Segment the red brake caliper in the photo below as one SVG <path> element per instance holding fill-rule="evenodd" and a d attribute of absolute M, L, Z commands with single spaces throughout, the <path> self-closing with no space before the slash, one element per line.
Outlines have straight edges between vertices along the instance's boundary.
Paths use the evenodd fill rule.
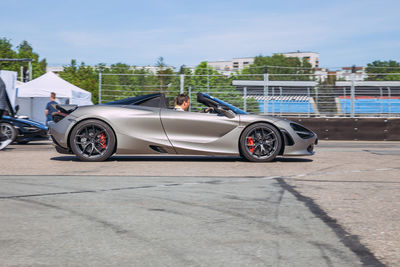
<path fill-rule="evenodd" d="M 104 133 L 102 133 L 100 137 L 100 142 L 101 148 L 105 149 L 107 145 L 106 144 L 106 137 Z"/>
<path fill-rule="evenodd" d="M 249 146 L 249 150 L 252 154 L 254 150 L 254 141 L 252 137 L 248 137 L 247 140 L 247 145 Z"/>

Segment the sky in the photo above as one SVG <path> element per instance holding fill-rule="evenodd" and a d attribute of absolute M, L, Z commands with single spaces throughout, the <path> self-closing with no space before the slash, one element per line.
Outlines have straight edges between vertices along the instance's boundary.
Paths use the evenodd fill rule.
<path fill-rule="evenodd" d="M 41 58 L 46 58 L 48 65 L 55 66 L 68 65 L 73 58 L 88 65 L 123 63 L 137 66 L 154 65 L 161 55 L 167 64 L 177 67 L 183 65 L 194 66 L 203 61 L 229 60 L 240 57 L 251 57 L 259 55 L 269 56 L 273 54 L 296 51 L 310 51 L 319 53 L 320 67 L 334 68 L 353 65 L 362 66 L 376 60 L 393 60 L 400 61 L 400 0 L 360 0 L 356 1 L 286 0 L 279 1 L 259 0 L 236 1 L 214 0 L 193 1 L 189 0 L 147 0 L 141 1 L 131 0 L 65 0 L 61 1 L 37 0 L 0 0 L 0 38 L 8 38 L 15 47 L 24 40 L 28 41 Z"/>

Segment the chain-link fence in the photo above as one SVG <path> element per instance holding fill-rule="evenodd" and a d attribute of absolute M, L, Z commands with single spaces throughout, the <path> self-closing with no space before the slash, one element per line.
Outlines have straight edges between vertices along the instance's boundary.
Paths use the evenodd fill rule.
<path fill-rule="evenodd" d="M 345 81 L 336 81 L 334 75 L 296 74 L 255 74 L 226 76 L 220 75 L 148 74 L 131 74 L 99 73 L 99 104 L 123 98 L 160 92 L 165 94 L 170 100 L 170 106 L 174 105 L 173 100 L 178 93 L 186 93 L 192 98 L 190 111 L 197 111 L 202 107 L 196 100 L 198 92 L 207 93 L 240 108 L 246 112 L 284 116 L 327 117 L 400 117 L 400 80 L 384 81 L 357 81 L 354 75 Z M 395 75 L 389 74 L 393 77 L 400 77 Z"/>

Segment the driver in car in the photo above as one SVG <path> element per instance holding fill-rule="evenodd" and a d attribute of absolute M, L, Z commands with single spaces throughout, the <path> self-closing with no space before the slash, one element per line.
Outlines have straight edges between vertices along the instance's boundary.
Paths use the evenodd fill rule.
<path fill-rule="evenodd" d="M 174 110 L 179 111 L 188 111 L 188 110 L 190 106 L 190 99 L 188 95 L 184 94 L 180 94 L 175 98 L 174 103 Z M 199 111 L 203 113 L 208 113 L 213 111 L 214 109 L 211 107 L 209 107 Z"/>
<path fill-rule="evenodd" d="M 180 94 L 175 98 L 174 105 L 174 110 L 179 111 L 188 111 L 188 110 L 190 106 L 190 99 L 188 95 L 184 94 Z"/>

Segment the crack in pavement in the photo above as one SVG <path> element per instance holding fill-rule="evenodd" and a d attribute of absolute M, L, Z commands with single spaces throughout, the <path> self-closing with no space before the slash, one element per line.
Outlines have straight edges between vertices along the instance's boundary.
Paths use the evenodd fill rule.
<path fill-rule="evenodd" d="M 120 236 L 126 236 L 138 240 L 147 244 L 154 249 L 156 249 L 161 253 L 169 255 L 174 258 L 179 260 L 184 266 L 200 266 L 192 260 L 188 258 L 184 253 L 168 246 L 163 246 L 158 242 L 147 238 L 130 229 L 126 229 L 119 225 L 109 221 L 102 219 L 98 217 L 76 211 L 77 210 L 70 209 L 52 204 L 44 203 L 39 201 L 28 199 L 14 199 L 14 201 L 22 202 L 27 204 L 40 206 L 57 210 L 59 210 L 84 219 L 92 223 L 103 226 L 103 228 L 112 230 L 116 234 Z"/>
<path fill-rule="evenodd" d="M 357 255 L 365 267 L 366 266 L 386 266 L 380 261 L 379 261 L 371 251 L 361 243 L 359 237 L 355 235 L 352 235 L 343 228 L 337 221 L 337 220 L 331 217 L 317 204 L 316 204 L 312 198 L 304 196 L 287 183 L 281 178 L 276 179 L 281 186 L 281 187 L 288 191 L 299 201 L 305 204 L 313 214 L 322 220 L 326 225 L 332 229 L 342 243 Z"/>
<path fill-rule="evenodd" d="M 385 168 L 373 169 L 355 170 L 341 171 L 321 172 L 317 172 L 313 171 L 309 173 L 289 175 L 283 176 L 273 176 L 261 177 L 257 176 L 237 177 L 216 177 L 214 177 L 219 179 L 208 181 L 191 182 L 183 183 L 168 183 L 156 185 L 133 186 L 104 189 L 93 190 L 87 189 L 89 190 L 66 191 L 62 192 L 55 192 L 32 194 L 18 195 L 4 196 L 0 196 L 0 200 L 3 199 L 24 198 L 49 196 L 62 195 L 90 193 L 95 193 L 115 191 L 130 190 L 143 189 L 163 187 L 170 187 L 185 186 L 207 184 L 224 184 L 229 183 L 248 182 L 257 179 L 269 180 L 276 179 L 289 179 L 301 181 L 318 181 L 322 182 L 326 180 L 320 180 L 298 179 L 298 177 L 315 176 L 319 175 L 338 174 L 361 172 L 386 171 L 396 170 L 400 170 L 400 167 L 396 167 L 394 168 Z M 337 183 L 344 182 L 348 182 L 379 183 L 376 181 L 336 181 Z M 196 176 L 196 178 L 211 178 L 209 177 L 202 177 Z M 399 183 L 397 182 L 381 182 L 384 183 Z M 172 176 L 161 176 L 164 178 L 170 177 Z M 327 181 L 335 182 L 335 181 L 327 180 Z M 139 177 L 145 177 L 143 176 L 136 176 Z M 221 180 L 223 178 L 226 180 Z"/>
<path fill-rule="evenodd" d="M 290 179 L 304 181 L 329 182 L 355 182 L 374 183 L 378 181 L 328 181 L 301 179 L 299 177 L 339 173 L 371 172 L 378 171 L 390 171 L 400 169 L 400 167 L 396 168 L 386 168 L 342 171 L 320 172 L 321 171 L 302 174 L 283 176 L 253 177 L 249 177 L 234 179 L 229 179 L 221 180 L 221 177 L 214 177 L 218 179 L 203 181 L 180 183 L 166 183 L 153 185 L 133 186 L 93 190 L 85 190 L 31 194 L 7 196 L 0 196 L 0 200 L 13 199 L 45 206 L 51 208 L 60 208 L 49 204 L 42 203 L 38 201 L 29 200 L 23 198 L 63 195 L 94 193 L 108 192 L 126 190 L 134 190 L 166 187 L 170 188 L 186 186 L 211 184 L 216 185 L 220 185 L 228 183 L 235 183 L 248 182 L 260 179 L 265 180 L 276 180 L 284 191 L 281 194 L 286 191 L 291 193 L 299 201 L 304 203 L 314 215 L 323 221 L 326 225 L 332 229 L 342 243 L 357 255 L 365 266 L 384 266 L 384 264 L 378 260 L 368 248 L 361 244 L 358 236 L 352 235 L 343 228 L 335 219 L 331 217 L 320 207 L 316 204 L 312 198 L 304 196 L 294 189 L 294 187 L 286 183 L 285 179 Z M 126 230 L 116 225 L 109 225 L 109 223 L 100 219 L 92 218 L 90 215 L 80 214 L 75 215 L 84 216 L 89 220 L 93 221 L 113 230 L 116 234 L 127 234 Z M 221 210 L 206 206 L 200 206 L 198 207 L 211 209 L 216 212 L 228 213 L 229 215 L 239 217 L 245 219 L 251 219 L 245 217 L 240 213 L 233 213 L 225 210 Z M 292 234 L 281 228 L 279 230 L 287 234 Z M 263 224 L 268 222 L 262 221 L 255 222 Z M 193 203 L 180 203 L 187 204 L 193 205 Z M 69 212 L 75 211 L 65 210 Z"/>

